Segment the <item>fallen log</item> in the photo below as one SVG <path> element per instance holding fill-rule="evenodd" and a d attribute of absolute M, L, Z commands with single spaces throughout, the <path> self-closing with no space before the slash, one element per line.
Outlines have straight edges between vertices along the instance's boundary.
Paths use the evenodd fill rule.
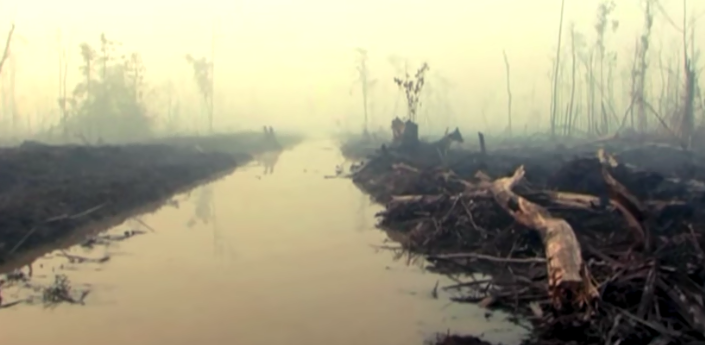
<path fill-rule="evenodd" d="M 520 166 L 511 177 L 497 179 L 491 184 L 490 189 L 497 203 L 520 224 L 538 232 L 543 240 L 547 262 L 549 295 L 557 309 L 566 302 L 565 297 L 573 300 L 568 302 L 581 306 L 598 296 L 597 291 L 591 283 L 587 269 L 582 260 L 581 249 L 573 229 L 565 220 L 554 217 L 542 207 L 529 201 L 513 192 L 512 188 L 525 176 L 524 166 Z"/>
<path fill-rule="evenodd" d="M 647 236 L 645 229 L 644 231 L 643 223 L 646 219 L 645 213 L 645 209 L 641 202 L 610 174 L 609 169 L 615 167 L 619 164 L 615 158 L 607 153 L 602 149 L 599 149 L 597 155 L 602 166 L 601 173 L 606 184 L 609 197 L 612 202 L 620 211 L 625 218 L 636 239 L 635 245 L 641 245 L 645 243 Z"/>

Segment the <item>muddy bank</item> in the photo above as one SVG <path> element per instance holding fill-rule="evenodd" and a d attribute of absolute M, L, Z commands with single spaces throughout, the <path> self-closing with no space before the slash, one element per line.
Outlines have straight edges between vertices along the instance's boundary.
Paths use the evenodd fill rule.
<path fill-rule="evenodd" d="M 461 292 L 456 301 L 474 303 L 487 308 L 511 311 L 533 325 L 531 344 L 555 344 L 560 343 L 601 344 L 691 343 L 705 340 L 705 313 L 702 302 L 705 298 L 705 272 L 703 268 L 705 224 L 705 169 L 701 155 L 672 146 L 644 143 L 635 144 L 615 139 L 564 145 L 540 145 L 524 150 L 513 148 L 475 152 L 452 151 L 442 160 L 422 149 L 413 151 L 393 149 L 381 150 L 352 175 L 354 182 L 386 207 L 379 215 L 381 228 L 394 231 L 405 250 L 427 257 L 433 270 L 444 274 L 465 275 L 466 279 L 444 289 Z M 475 343 L 476 337 L 443 337 L 438 343 L 451 344 Z"/>
<path fill-rule="evenodd" d="M 160 144 L 135 144 L 115 146 L 51 146 L 29 141 L 18 147 L 0 149 L 0 265 L 31 252 L 34 257 L 51 244 L 87 229 L 115 225 L 149 205 L 157 205 L 176 193 L 231 171 L 239 164 L 244 164 L 259 152 L 283 149 L 284 145 L 256 134 L 163 139 Z M 295 141 L 293 137 L 282 137 L 287 146 Z"/>

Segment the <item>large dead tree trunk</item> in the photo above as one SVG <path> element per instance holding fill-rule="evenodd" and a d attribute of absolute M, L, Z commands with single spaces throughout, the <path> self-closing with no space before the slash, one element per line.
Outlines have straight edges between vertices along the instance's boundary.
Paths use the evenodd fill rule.
<path fill-rule="evenodd" d="M 575 302 L 584 302 L 595 296 L 595 291 L 589 280 L 587 272 L 582 260 L 581 249 L 573 229 L 565 220 L 554 217 L 542 207 L 533 203 L 514 193 L 512 189 L 525 175 L 524 167 L 520 166 L 512 176 L 495 180 L 489 187 L 497 203 L 519 223 L 538 232 L 542 238 L 545 248 L 548 276 L 549 293 L 556 306 L 563 304 L 567 296 Z"/>

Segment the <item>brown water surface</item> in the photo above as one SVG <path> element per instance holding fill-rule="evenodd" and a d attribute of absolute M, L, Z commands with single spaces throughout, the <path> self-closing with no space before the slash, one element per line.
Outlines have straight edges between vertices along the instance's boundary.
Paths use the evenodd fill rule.
<path fill-rule="evenodd" d="M 91 289 L 84 306 L 63 304 L 51 309 L 24 304 L 0 310 L 0 344 L 25 345 L 141 345 L 300 344 L 383 345 L 420 344 L 431 334 L 449 329 L 460 332 L 485 333 L 489 340 L 508 342 L 518 337 L 498 315 L 486 321 L 485 311 L 473 306 L 449 303 L 447 294 L 435 299 L 430 294 L 437 281 L 442 285 L 452 283 L 441 277 L 392 259 L 391 252 L 378 252 L 371 246 L 381 244 L 387 236 L 374 228 L 374 213 L 380 209 L 374 205 L 346 179 L 326 179 L 343 160 L 331 142 L 307 142 L 281 155 L 267 175 L 263 174 L 266 166 L 271 168 L 273 159 L 269 156 L 224 178 L 185 195 L 175 197 L 179 207 L 166 206 L 155 213 L 139 218 L 154 231 L 111 246 L 88 249 L 76 247 L 69 253 L 94 257 L 109 254 L 112 260 L 102 264 L 69 264 L 66 258 L 49 255 L 33 265 L 35 280 L 53 280 L 54 273 L 66 274 L 77 289 L 89 285 Z M 6 302 L 32 292 L 16 288 L 2 291 Z M 133 221 L 112 230 L 118 232 L 144 225 Z"/>

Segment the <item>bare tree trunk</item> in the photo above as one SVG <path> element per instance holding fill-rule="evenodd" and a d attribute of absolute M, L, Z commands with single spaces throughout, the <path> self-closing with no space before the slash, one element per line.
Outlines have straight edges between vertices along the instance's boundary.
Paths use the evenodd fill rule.
<path fill-rule="evenodd" d="M 692 137 L 692 130 L 695 123 L 694 118 L 695 81 L 696 73 L 692 65 L 691 57 L 688 56 L 687 31 L 687 25 L 686 21 L 687 11 L 687 0 L 683 0 L 683 32 L 682 36 L 683 46 L 683 54 L 684 58 L 683 63 L 686 84 L 683 114 L 681 124 L 680 133 L 681 140 L 685 142 L 689 147 Z"/>
<path fill-rule="evenodd" d="M 359 55 L 359 65 L 357 66 L 358 76 L 361 87 L 363 102 L 362 101 L 364 119 L 363 126 L 363 134 L 366 138 L 369 134 L 369 117 L 368 94 L 371 85 L 374 81 L 369 79 L 369 76 L 367 62 L 367 50 L 358 47 L 357 51 Z M 395 112 L 396 108 L 397 104 L 395 104 Z"/>
<path fill-rule="evenodd" d="M 594 63 L 595 65 L 594 56 L 594 48 L 590 54 L 588 75 L 589 91 L 589 114 L 588 133 L 592 135 L 596 134 L 597 128 L 596 108 L 595 95 L 595 83 Z"/>
<path fill-rule="evenodd" d="M 554 140 L 555 138 L 556 124 L 557 102 L 557 94 L 558 78 L 560 62 L 560 56 L 562 33 L 563 24 L 564 10 L 565 0 L 561 0 L 561 7 L 559 24 L 558 35 L 558 42 L 557 44 L 555 65 L 554 76 L 552 92 L 551 121 L 551 135 Z"/>
<path fill-rule="evenodd" d="M 210 98 L 208 101 L 208 112 L 209 130 L 210 135 L 213 133 L 214 111 L 214 105 L 215 87 L 214 80 L 214 67 L 215 65 L 214 60 L 215 56 L 216 36 L 216 30 L 215 25 L 212 30 L 211 47 L 210 81 Z"/>
<path fill-rule="evenodd" d="M 59 57 L 58 62 L 59 73 L 58 77 L 58 103 L 61 114 L 61 128 L 64 141 L 68 140 L 69 136 L 68 126 L 67 95 L 67 79 L 68 61 L 66 51 L 63 42 L 63 38 L 60 31 L 59 31 L 57 39 L 57 45 Z"/>
<path fill-rule="evenodd" d="M 510 136 L 512 133 L 512 96 L 510 80 L 510 67 L 507 56 L 506 51 L 503 50 L 503 56 L 505 65 L 506 75 L 507 102 L 507 109 L 508 123 L 507 132 Z"/>
<path fill-rule="evenodd" d="M 363 109 L 364 117 L 363 130 L 363 134 L 366 135 L 369 133 L 368 112 L 368 93 L 367 82 L 368 84 L 367 75 L 367 71 L 366 58 L 361 61 L 361 83 L 363 102 Z"/>
<path fill-rule="evenodd" d="M 576 58 L 575 35 L 575 28 L 573 25 L 571 28 L 571 90 L 569 103 L 567 124 L 568 128 L 565 130 L 567 135 L 570 136 L 572 135 L 574 104 L 574 100 L 576 85 Z"/>
<path fill-rule="evenodd" d="M 10 51 L 10 47 L 12 38 L 15 28 L 15 24 L 13 22 L 7 36 L 3 53 L 2 57 L 0 60 L 0 75 L 2 72 L 3 67 L 9 55 Z"/>
<path fill-rule="evenodd" d="M 11 52 L 8 58 L 9 68 L 9 97 L 11 117 L 12 129 L 12 133 L 11 137 L 15 137 L 19 132 L 19 126 L 21 122 L 19 116 L 16 101 L 16 65 L 17 61 L 16 59 L 16 55 Z"/>

